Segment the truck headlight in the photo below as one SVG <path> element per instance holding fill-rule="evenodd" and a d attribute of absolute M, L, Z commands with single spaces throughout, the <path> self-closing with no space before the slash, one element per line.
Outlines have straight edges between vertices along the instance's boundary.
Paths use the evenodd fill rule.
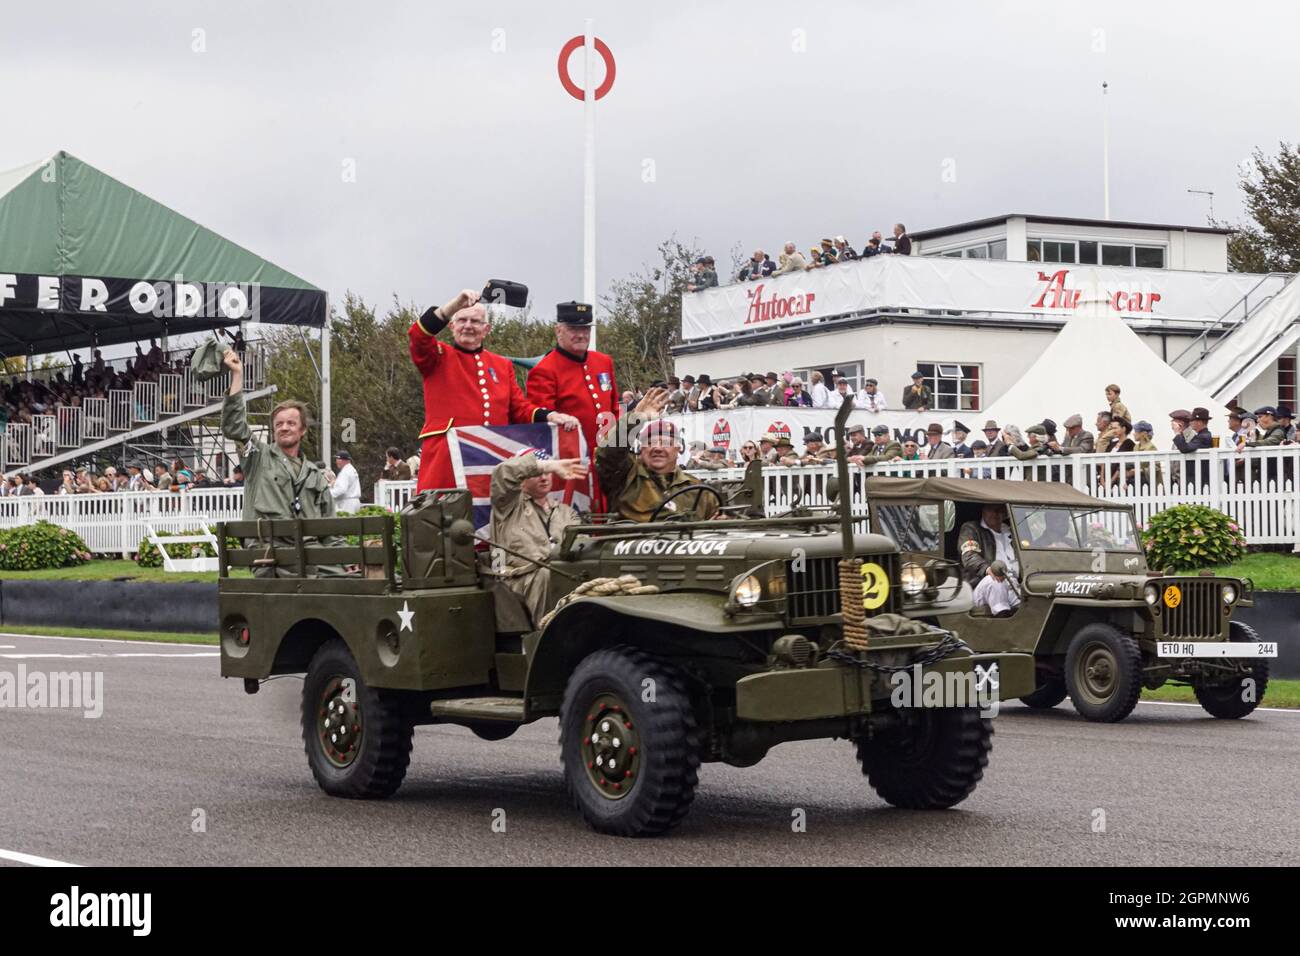
<path fill-rule="evenodd" d="M 1225 605 L 1232 605 L 1237 601 L 1238 597 L 1237 588 L 1232 584 L 1224 584 L 1222 588 L 1222 598 Z"/>
<path fill-rule="evenodd" d="M 1147 584 L 1144 589 L 1144 599 L 1148 606 L 1154 607 L 1159 600 L 1160 594 L 1158 588 L 1153 584 Z"/>
<path fill-rule="evenodd" d="M 762 596 L 762 584 L 756 576 L 751 574 L 742 580 L 735 588 L 733 593 L 735 602 L 741 606 L 750 607 L 758 603 Z"/>
<path fill-rule="evenodd" d="M 903 564 L 900 575 L 900 584 L 905 594 L 912 595 L 922 594 L 928 585 L 927 575 L 923 567 L 911 562 Z"/>

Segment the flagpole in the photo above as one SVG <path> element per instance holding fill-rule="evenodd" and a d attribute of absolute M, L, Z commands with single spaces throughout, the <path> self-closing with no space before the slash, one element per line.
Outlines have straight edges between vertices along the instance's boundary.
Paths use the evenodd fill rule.
<path fill-rule="evenodd" d="M 585 301 L 592 306 L 592 321 L 590 348 L 596 349 L 596 324 L 595 320 L 596 288 L 595 265 L 595 137 L 594 116 L 595 94 L 594 59 L 594 20 L 589 18 L 585 20 L 584 53 L 584 183 L 583 296 Z"/>
<path fill-rule="evenodd" d="M 1108 115 L 1107 82 L 1103 81 L 1102 85 L 1103 103 L 1103 218 L 1109 220 L 1111 216 L 1110 211 L 1109 170 L 1109 132 Z"/>

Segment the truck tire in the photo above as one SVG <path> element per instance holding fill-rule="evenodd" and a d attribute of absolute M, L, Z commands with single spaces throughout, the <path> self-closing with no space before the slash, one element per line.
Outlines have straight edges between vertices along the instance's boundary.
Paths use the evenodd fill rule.
<path fill-rule="evenodd" d="M 1134 638 L 1108 623 L 1096 622 L 1082 627 L 1071 641 L 1066 655 L 1065 678 L 1072 704 L 1083 717 L 1094 722 L 1118 722 L 1128 716 L 1136 706 L 1143 684 L 1140 648 Z"/>
<path fill-rule="evenodd" d="M 1263 658 L 1250 661 L 1249 672 L 1227 683 L 1194 685 L 1195 696 L 1205 711 L 1214 717 L 1224 719 L 1238 719 L 1251 713 L 1263 699 L 1268 683 L 1270 668 L 1268 659 Z M 1229 639 L 1234 642 L 1247 643 L 1258 643 L 1259 639 L 1256 631 L 1246 623 L 1233 620 L 1229 624 Z M 1253 701 L 1242 700 L 1242 680 L 1252 677 L 1255 682 Z"/>
<path fill-rule="evenodd" d="M 1021 702 L 1034 709 L 1050 709 L 1055 707 L 1063 701 L 1067 695 L 1067 689 L 1063 678 L 1052 678 L 1030 694 L 1019 698 Z"/>
<path fill-rule="evenodd" d="M 899 711 L 901 722 L 898 726 L 855 741 L 857 757 L 864 775 L 876 793 L 893 806 L 909 809 L 947 809 L 962 801 L 975 789 L 988 762 L 993 731 L 992 721 L 981 717 L 978 710 L 971 708 L 910 708 Z"/>
<path fill-rule="evenodd" d="M 686 814 L 698 784 L 699 749 L 694 712 L 683 677 L 663 660 L 632 647 L 618 646 L 593 652 L 579 663 L 568 680 L 560 710 L 560 752 L 566 785 L 577 809 L 591 827 L 601 833 L 630 837 L 658 835 L 676 826 Z M 654 696 L 648 701 L 642 698 L 651 688 Z"/>
<path fill-rule="evenodd" d="M 346 644 L 338 638 L 321 645 L 312 658 L 304 681 L 302 704 L 302 732 L 309 765 L 320 789 L 332 796 L 356 799 L 385 798 L 399 789 L 409 765 L 414 725 L 402 715 L 399 700 L 391 693 L 367 687 Z"/>

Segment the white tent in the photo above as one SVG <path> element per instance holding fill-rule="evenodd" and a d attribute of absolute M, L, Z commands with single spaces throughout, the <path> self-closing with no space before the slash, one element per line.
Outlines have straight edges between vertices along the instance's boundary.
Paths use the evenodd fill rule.
<path fill-rule="evenodd" d="M 1125 321 L 1099 301 L 1070 318 L 1034 365 L 979 417 L 1024 428 L 1049 417 L 1057 423 L 1059 437 L 1064 440 L 1063 419 L 1076 412 L 1082 416 L 1085 428 L 1092 431 L 1096 413 L 1106 407 L 1105 386 L 1113 382 L 1121 387 L 1120 401 L 1128 408 L 1135 422 L 1145 420 L 1153 425 L 1153 440 L 1163 449 L 1171 444 L 1168 413 L 1173 409 L 1203 407 L 1211 413 L 1211 431 L 1225 429 L 1227 409 L 1204 389 L 1187 381 L 1142 342 Z M 976 430 L 983 423 L 967 421 Z"/>

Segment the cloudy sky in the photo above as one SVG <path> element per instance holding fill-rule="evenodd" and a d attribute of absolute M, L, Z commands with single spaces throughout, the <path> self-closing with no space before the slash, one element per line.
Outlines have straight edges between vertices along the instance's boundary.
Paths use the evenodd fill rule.
<path fill-rule="evenodd" d="M 617 83 L 597 108 L 598 288 L 652 260 L 657 242 L 674 233 L 725 258 L 733 245 L 777 247 L 788 237 L 806 247 L 823 234 L 845 233 L 855 245 L 899 219 L 915 230 L 1006 212 L 1101 215 L 1101 81 L 1110 82 L 1112 214 L 1117 218 L 1200 224 L 1207 202 L 1186 189 L 1212 189 L 1218 218 L 1240 216 L 1237 167 L 1254 146 L 1296 140 L 1300 98 L 1293 76 L 1300 7 L 1282 4 L 1184 2 L 658 3 L 415 2 L 66 0 L 56 6 L 9 4 L 0 31 L 0 74 L 5 90 L 0 170 L 64 149 L 340 297 L 349 289 L 382 306 L 397 298 L 423 306 L 493 276 L 526 282 L 539 315 L 582 289 L 582 106 L 560 88 L 557 52 L 590 15 L 617 59 Z"/>

